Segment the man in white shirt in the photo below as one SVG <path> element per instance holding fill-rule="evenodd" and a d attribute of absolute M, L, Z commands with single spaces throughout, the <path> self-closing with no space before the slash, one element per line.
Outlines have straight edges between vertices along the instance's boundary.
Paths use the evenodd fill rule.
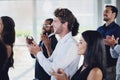
<path fill-rule="evenodd" d="M 54 76 L 52 76 L 53 75 L 49 73 L 53 71 L 53 70 L 56 71 L 59 69 L 57 68 L 62 68 L 65 72 L 68 75 L 66 76 L 72 77 L 75 72 L 77 71 L 79 62 L 79 57 L 77 53 L 78 53 L 77 42 L 73 39 L 72 35 L 73 36 L 77 35 L 78 31 L 79 23 L 78 23 L 76 18 L 74 16 L 71 11 L 65 8 L 60 8 L 62 9 L 57 8 L 59 9 L 56 9 L 54 13 L 55 17 L 53 21 L 52 25 L 54 29 L 54 33 L 59 35 L 60 37 L 60 39 L 57 44 L 55 49 L 52 54 L 49 58 L 45 58 L 45 57 L 42 52 L 38 45 L 35 43 L 34 43 L 30 45 L 28 45 L 28 47 L 31 53 L 33 53 L 33 55 L 35 55 L 39 63 L 48 74 L 51 75 L 51 79 L 51 80 L 55 80 Z"/>

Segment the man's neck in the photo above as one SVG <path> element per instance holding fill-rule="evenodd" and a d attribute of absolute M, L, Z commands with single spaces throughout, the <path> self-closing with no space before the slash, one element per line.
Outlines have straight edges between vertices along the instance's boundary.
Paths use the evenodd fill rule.
<path fill-rule="evenodd" d="M 114 23 L 114 20 L 113 20 L 106 21 L 106 25 L 105 23 L 106 27 L 112 23 L 113 21 Z"/>
<path fill-rule="evenodd" d="M 60 38 L 62 38 L 70 32 L 66 32 L 64 33 L 59 34 Z"/>

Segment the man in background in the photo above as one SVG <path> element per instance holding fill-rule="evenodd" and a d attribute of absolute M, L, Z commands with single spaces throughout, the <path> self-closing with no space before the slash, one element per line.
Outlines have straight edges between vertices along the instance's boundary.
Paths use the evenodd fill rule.
<path fill-rule="evenodd" d="M 110 36 L 114 35 L 115 38 L 118 38 L 116 37 L 120 38 L 120 26 L 119 25 L 115 23 L 115 18 L 116 18 L 118 13 L 118 9 L 114 6 L 110 5 L 106 5 L 106 8 L 105 8 L 103 16 L 104 16 L 104 20 L 106 23 L 102 26 L 97 29 L 98 33 L 99 31 L 100 33 L 105 40 L 108 35 Z M 107 61 L 106 66 L 107 69 L 105 70 L 107 71 L 106 76 L 106 80 L 115 80 L 116 74 L 115 76 L 116 72 L 116 63 L 117 59 L 113 59 L 110 54 L 110 46 L 106 44 L 105 46 L 106 48 L 106 63 Z M 118 42 L 119 44 L 120 42 L 120 41 Z"/>
<path fill-rule="evenodd" d="M 47 18 L 49 19 L 46 19 L 43 25 L 42 29 L 41 40 L 39 44 L 39 47 L 43 48 L 42 49 L 43 55 L 47 58 L 51 55 L 53 50 L 54 50 L 57 43 L 57 38 L 56 38 L 54 33 L 52 32 L 54 32 L 53 27 L 52 25 L 51 27 L 51 25 L 53 21 L 53 19 L 51 18 Z M 50 76 L 46 73 L 37 60 L 36 58 L 35 69 L 35 79 L 38 80 L 50 80 Z"/>

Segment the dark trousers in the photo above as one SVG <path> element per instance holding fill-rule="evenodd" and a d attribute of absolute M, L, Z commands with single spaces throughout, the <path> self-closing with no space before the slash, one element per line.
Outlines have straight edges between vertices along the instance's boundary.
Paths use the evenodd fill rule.
<path fill-rule="evenodd" d="M 107 68 L 106 71 L 106 80 L 116 80 L 116 66 L 114 66 Z"/>
<path fill-rule="evenodd" d="M 116 74 L 116 80 L 120 80 L 120 74 Z"/>

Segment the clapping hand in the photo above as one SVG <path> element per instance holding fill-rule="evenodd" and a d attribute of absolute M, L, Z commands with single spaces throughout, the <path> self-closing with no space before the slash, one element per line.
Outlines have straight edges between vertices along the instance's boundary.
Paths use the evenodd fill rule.
<path fill-rule="evenodd" d="M 57 80 L 68 80 L 68 78 L 66 74 L 63 69 L 59 68 L 56 73 L 54 70 L 51 72 L 50 72 L 56 79 Z"/>
<path fill-rule="evenodd" d="M 40 50 L 41 52 L 41 47 L 39 47 L 37 43 L 33 41 L 32 44 L 27 44 L 27 46 L 31 54 L 33 54 L 35 57 Z"/>
<path fill-rule="evenodd" d="M 110 47 L 115 46 L 115 44 L 119 44 L 118 43 L 119 38 L 115 38 L 114 35 L 110 36 L 109 35 L 105 37 L 107 38 L 105 39 L 104 40 L 105 44 L 110 46 L 112 46 Z"/>

